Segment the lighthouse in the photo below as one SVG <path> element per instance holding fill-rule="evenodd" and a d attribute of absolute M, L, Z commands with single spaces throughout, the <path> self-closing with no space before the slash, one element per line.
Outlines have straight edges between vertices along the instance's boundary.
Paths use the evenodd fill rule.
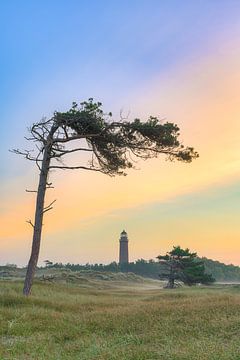
<path fill-rule="evenodd" d="M 119 244 L 119 264 L 124 264 L 122 263 L 128 264 L 129 260 L 128 249 L 128 239 L 127 232 L 124 230 L 123 230 L 120 235 Z"/>

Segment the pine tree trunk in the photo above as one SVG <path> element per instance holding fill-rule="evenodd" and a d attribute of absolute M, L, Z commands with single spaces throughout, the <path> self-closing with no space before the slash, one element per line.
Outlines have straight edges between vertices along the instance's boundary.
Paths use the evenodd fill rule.
<path fill-rule="evenodd" d="M 50 153 L 51 145 L 46 144 L 44 150 L 42 164 L 40 173 L 36 204 L 33 237 L 31 254 L 27 269 L 27 271 L 24 284 L 23 293 L 26 297 L 30 294 L 34 276 L 36 269 L 39 255 L 41 238 L 42 228 L 43 215 L 44 211 L 44 202 L 48 176 L 50 160 Z"/>
<path fill-rule="evenodd" d="M 170 272 L 168 281 L 167 288 L 172 289 L 173 289 L 175 284 L 174 283 L 175 280 L 174 275 L 173 265 L 171 263 L 170 268 Z"/>
<path fill-rule="evenodd" d="M 172 289 L 174 288 L 174 279 L 173 278 L 169 278 L 167 286 L 167 288 Z"/>

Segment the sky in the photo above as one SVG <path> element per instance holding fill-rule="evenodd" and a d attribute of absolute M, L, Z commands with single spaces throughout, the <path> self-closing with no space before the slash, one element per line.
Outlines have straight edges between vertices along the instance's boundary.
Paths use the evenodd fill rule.
<path fill-rule="evenodd" d="M 13 263 L 22 266 L 26 264 L 30 253 L 32 229 L 25 221 L 34 217 L 35 193 L 25 193 L 26 188 L 35 189 L 38 181 L 38 172 L 32 163 L 9 152 L 13 148 L 25 148 L 31 146 L 24 138 L 30 125 L 45 116 L 50 117 L 55 110 L 64 111 L 71 106 L 72 101 L 80 102 L 91 97 L 103 103 L 104 110 L 113 112 L 114 119 L 119 119 L 121 111 L 133 118 L 147 119 L 151 115 L 180 125 L 182 143 L 196 149 L 201 157 L 190 164 L 166 161 L 164 157 L 137 163 L 137 170 L 129 170 L 128 176 L 111 178 L 106 175 L 81 171 L 67 172 L 55 171 L 50 175 L 55 188 L 48 191 L 47 202 L 57 199 L 54 210 L 45 215 L 39 264 L 47 259 L 55 262 L 88 263 L 107 263 L 118 260 L 118 244 L 120 232 L 124 229 L 128 232 L 130 260 L 155 258 L 175 245 L 189 248 L 200 255 L 228 263 L 240 265 L 240 103 L 239 99 L 240 89 L 240 2 L 236 0 L 167 0 L 93 1 L 61 0 L 12 1 L 0 3 L 0 101 L 1 115 L 0 122 L 2 138 L 0 144 L 1 159 L 0 168 L 0 264 Z M 81 165 L 85 157 L 75 158 Z"/>

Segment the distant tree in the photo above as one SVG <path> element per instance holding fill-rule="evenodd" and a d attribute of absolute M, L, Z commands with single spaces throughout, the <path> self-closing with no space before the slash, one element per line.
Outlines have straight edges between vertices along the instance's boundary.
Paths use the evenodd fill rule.
<path fill-rule="evenodd" d="M 205 284 L 209 284 L 215 281 L 211 274 L 205 274 L 204 262 L 197 257 L 197 253 L 191 253 L 189 249 L 183 249 L 179 246 L 174 246 L 172 250 L 164 255 L 160 255 L 157 257 L 161 266 L 160 269 L 161 271 L 159 275 L 160 279 L 167 279 L 168 281 L 166 287 L 171 289 L 175 287 L 175 281 L 178 280 L 189 286 L 199 283 Z"/>
<path fill-rule="evenodd" d="M 45 260 L 44 263 L 45 263 L 45 267 L 47 267 L 48 268 L 53 266 L 53 262 L 49 261 L 50 260 Z"/>
<path fill-rule="evenodd" d="M 35 220 L 29 222 L 33 228 L 33 238 L 31 255 L 28 265 L 23 291 L 24 295 L 29 295 L 31 288 L 39 256 L 42 228 L 43 216 L 47 211 L 51 210 L 55 200 L 47 206 L 44 205 L 45 191 L 53 186 L 49 181 L 49 171 L 55 169 L 76 169 L 99 172 L 110 176 L 119 175 L 126 175 L 126 169 L 133 167 L 134 157 L 145 159 L 153 158 L 160 154 L 165 154 L 169 160 L 175 160 L 190 162 L 199 155 L 190 147 L 185 147 L 178 141 L 179 129 L 177 125 L 168 122 L 162 123 L 155 117 L 150 117 L 146 122 L 136 119 L 131 122 L 126 119 L 119 121 L 111 121 L 111 113 L 105 114 L 101 108 L 102 104 L 91 99 L 80 104 L 74 103 L 67 112 L 55 112 L 52 117 L 33 124 L 29 130 L 31 135 L 27 140 L 34 142 L 36 146 L 35 150 L 25 150 L 13 149 L 14 153 L 22 155 L 27 159 L 36 163 L 40 172 L 36 203 Z M 77 152 L 81 152 L 90 155 L 88 163 L 74 166 L 63 164 L 63 158 Z"/>
<path fill-rule="evenodd" d="M 7 263 L 5 266 L 8 268 L 13 269 L 17 269 L 17 265 L 15 264 Z"/>
<path fill-rule="evenodd" d="M 238 282 L 240 281 L 240 268 L 239 266 L 235 266 L 231 264 L 227 265 L 218 261 L 209 259 L 208 259 L 204 257 L 202 259 L 204 263 L 205 267 L 206 270 L 214 276 L 217 280 L 217 281 Z"/>

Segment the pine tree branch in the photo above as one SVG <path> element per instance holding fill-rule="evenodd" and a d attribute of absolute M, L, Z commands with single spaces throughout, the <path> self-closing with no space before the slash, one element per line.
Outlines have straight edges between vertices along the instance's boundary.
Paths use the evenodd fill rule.
<path fill-rule="evenodd" d="M 90 152 L 94 151 L 92 149 L 82 148 L 78 148 L 70 150 L 57 149 L 53 149 L 54 153 L 56 151 L 60 152 L 60 154 L 56 154 L 52 155 L 52 158 L 59 158 L 67 154 L 80 151 Z"/>
<path fill-rule="evenodd" d="M 49 169 L 63 169 L 61 170 L 70 169 L 68 170 L 79 169 L 89 170 L 92 171 L 103 172 L 103 170 L 94 168 L 91 168 L 83 166 L 56 166 L 52 165 L 54 166 L 49 166 Z"/>
<path fill-rule="evenodd" d="M 67 138 L 54 138 L 52 141 L 53 145 L 55 143 L 63 143 L 68 142 L 74 140 L 80 139 L 84 139 L 89 138 L 96 137 L 100 136 L 100 132 L 99 134 L 91 134 L 79 135 L 81 134 L 77 135 L 70 136 Z"/>

